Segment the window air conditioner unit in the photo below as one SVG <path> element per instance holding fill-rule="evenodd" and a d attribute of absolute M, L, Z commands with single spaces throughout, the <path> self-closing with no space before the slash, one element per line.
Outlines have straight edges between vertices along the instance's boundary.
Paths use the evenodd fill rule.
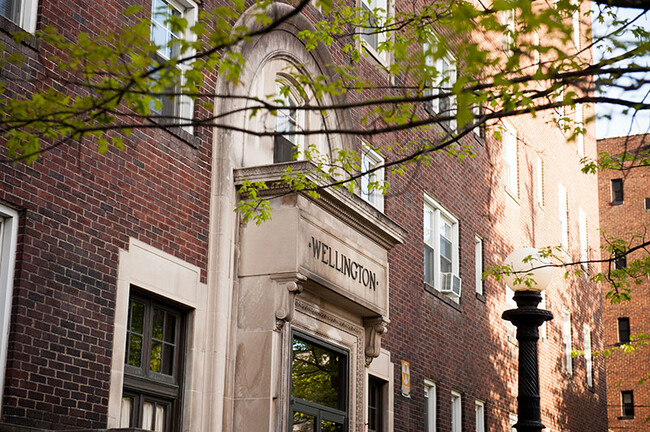
<path fill-rule="evenodd" d="M 461 296 L 461 278 L 456 275 L 452 273 L 442 273 L 441 276 L 442 282 L 441 292 L 451 294 L 454 296 L 459 297 Z"/>

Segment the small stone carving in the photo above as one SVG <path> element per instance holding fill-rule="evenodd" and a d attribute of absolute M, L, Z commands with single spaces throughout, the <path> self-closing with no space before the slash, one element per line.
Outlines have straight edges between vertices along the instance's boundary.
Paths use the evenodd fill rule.
<path fill-rule="evenodd" d="M 375 358 L 379 356 L 381 348 L 381 336 L 387 332 L 387 325 L 389 324 L 389 320 L 380 316 L 378 317 L 364 319 L 365 335 L 366 342 L 365 343 L 365 357 L 366 367 L 368 367 L 373 360 Z"/>

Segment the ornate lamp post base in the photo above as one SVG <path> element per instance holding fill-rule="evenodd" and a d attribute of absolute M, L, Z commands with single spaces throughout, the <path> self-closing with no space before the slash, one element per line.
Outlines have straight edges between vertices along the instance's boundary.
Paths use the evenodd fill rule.
<path fill-rule="evenodd" d="M 519 432 L 541 432 L 545 427 L 541 422 L 539 387 L 539 377 L 538 354 L 539 327 L 546 321 L 553 319 L 552 312 L 537 308 L 542 299 L 541 293 L 536 291 L 515 291 L 514 298 L 518 308 L 504 311 L 502 318 L 513 323 L 517 329 L 517 338 L 519 346 L 518 391 L 518 420 L 514 427 Z"/>

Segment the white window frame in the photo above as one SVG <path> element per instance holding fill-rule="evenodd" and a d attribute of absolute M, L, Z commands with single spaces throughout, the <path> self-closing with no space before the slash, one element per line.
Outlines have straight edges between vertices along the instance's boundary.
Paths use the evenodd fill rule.
<path fill-rule="evenodd" d="M 426 379 L 424 381 L 425 412 L 426 416 L 425 417 L 426 422 L 425 427 L 425 432 L 437 432 L 436 428 L 437 418 L 437 402 L 436 383 L 430 380 Z"/>
<path fill-rule="evenodd" d="M 576 136 L 576 150 L 578 155 L 581 159 L 585 157 L 585 150 L 584 133 L 583 108 L 583 104 L 577 104 L 575 112 L 575 128 L 579 130 Z"/>
<path fill-rule="evenodd" d="M 580 50 L 580 2 L 577 3 L 578 9 L 572 13 L 572 37 L 576 50 Z"/>
<path fill-rule="evenodd" d="M 562 104 L 555 108 L 555 116 L 556 122 L 561 131 L 564 132 L 564 128 L 565 124 L 564 119 L 566 116 L 566 106 L 562 103 L 564 102 L 565 90 L 563 86 L 560 90 L 559 88 L 557 95 L 555 97 L 555 103 Z"/>
<path fill-rule="evenodd" d="M 457 111 L 457 104 L 456 95 L 451 91 L 457 80 L 457 62 L 451 53 L 447 52 L 444 57 L 437 58 L 433 54 L 434 47 L 437 42 L 437 35 L 431 35 L 432 41 L 423 43 L 423 49 L 425 60 L 425 65 L 430 68 L 434 68 L 437 73 L 434 79 L 430 84 L 430 94 L 433 96 L 440 96 L 431 100 L 431 108 L 437 114 L 444 115 L 448 115 L 452 117 L 449 122 L 449 126 L 452 131 L 457 131 L 457 125 L 456 117 Z M 449 107 L 446 112 L 441 112 L 441 100 L 447 98 Z M 474 133 L 480 134 L 480 128 L 474 128 L 479 130 Z M 447 93 L 445 97 L 439 95 Z"/>
<path fill-rule="evenodd" d="M 361 176 L 361 197 L 378 210 L 384 212 L 384 192 L 380 189 L 374 188 L 369 191 L 369 184 L 378 182 L 383 183 L 385 178 L 385 172 L 383 166 L 385 162 L 384 158 L 377 152 L 372 149 L 365 143 L 363 142 L 361 158 L 361 169 L 363 173 L 380 166 L 382 167 L 371 173 Z"/>
<path fill-rule="evenodd" d="M 440 291 L 442 280 L 441 281 L 440 249 L 440 225 L 442 221 L 446 222 L 451 225 L 452 261 L 452 273 L 459 277 L 459 222 L 455 217 L 429 196 L 424 195 L 424 230 L 425 244 L 433 248 L 433 280 L 427 282 L 433 282 L 433 288 Z M 428 221 L 431 233 L 428 237 L 426 230 L 427 222 L 426 217 L 431 219 Z M 428 210 L 431 214 L 426 214 Z"/>
<path fill-rule="evenodd" d="M 568 251 L 568 205 L 567 192 L 566 188 L 561 184 L 563 183 L 558 183 L 558 214 L 560 234 L 560 244 L 562 248 L 566 251 Z"/>
<path fill-rule="evenodd" d="M 17 17 L 16 21 L 15 21 L 9 17 L 4 17 L 13 22 L 24 30 L 28 32 L 33 34 L 35 32 L 37 23 L 38 4 L 38 0 L 14 0 L 14 2 L 20 4 L 20 10 Z"/>
<path fill-rule="evenodd" d="M 0 406 L 2 406 L 5 373 L 8 349 L 8 342 L 10 323 L 12 301 L 18 230 L 18 211 L 0 204 Z"/>
<path fill-rule="evenodd" d="M 571 314 L 568 310 L 564 309 L 562 316 L 562 335 L 563 355 L 565 370 L 568 375 L 573 375 L 572 360 L 572 354 L 571 325 Z"/>
<path fill-rule="evenodd" d="M 583 328 L 584 353 L 585 363 L 585 371 L 586 377 L 585 381 L 588 387 L 593 387 L 593 369 L 592 352 L 591 329 L 586 323 Z"/>
<path fill-rule="evenodd" d="M 479 236 L 475 235 L 474 243 L 475 245 L 475 279 L 476 293 L 480 295 L 484 295 L 483 267 L 483 240 Z"/>
<path fill-rule="evenodd" d="M 537 205 L 542 209 L 544 205 L 544 174 L 543 161 L 541 156 L 537 155 L 535 162 L 535 192 Z"/>
<path fill-rule="evenodd" d="M 190 30 L 198 20 L 198 6 L 193 0 L 162 0 L 175 9 L 188 21 L 188 25 L 185 34 L 180 36 L 185 40 L 190 41 L 196 41 L 196 35 Z M 186 118 L 186 121 L 193 119 L 194 109 L 194 99 L 188 96 L 181 95 L 172 102 L 177 105 L 177 115 L 181 121 Z M 181 70 L 181 83 L 178 85 L 183 85 L 185 72 L 191 67 L 188 63 L 179 63 L 177 67 Z M 188 49 L 181 57 L 191 57 L 196 51 L 192 49 Z M 190 133 L 193 133 L 193 126 L 184 126 L 183 129 Z M 160 57 L 166 60 L 166 55 L 159 51 L 157 52 Z M 152 22 L 153 20 L 153 10 L 152 12 Z M 153 38 L 153 33 L 150 37 Z"/>
<path fill-rule="evenodd" d="M 539 34 L 535 32 L 534 34 L 533 32 L 533 44 L 535 48 L 533 52 L 533 61 L 534 71 L 536 72 L 540 69 L 541 65 L 541 61 L 540 54 L 538 47 L 540 46 L 540 39 Z"/>
<path fill-rule="evenodd" d="M 503 170 L 504 186 L 507 192 L 514 198 L 518 198 L 518 147 L 517 130 L 508 124 L 506 122 L 502 137 L 503 147 Z"/>
<path fill-rule="evenodd" d="M 479 400 L 475 400 L 475 432 L 485 432 L 485 406 L 484 402 Z"/>
<path fill-rule="evenodd" d="M 374 46 L 361 34 L 361 42 L 364 48 L 376 59 L 383 65 L 388 65 L 388 53 L 384 51 L 379 52 L 378 48 L 380 44 L 386 41 L 387 32 L 381 31 L 375 34 L 377 41 L 377 46 Z M 378 10 L 379 19 L 384 21 L 383 23 L 379 23 L 380 26 L 385 24 L 389 15 L 390 0 L 360 0 L 360 7 L 363 9 L 368 9 L 371 13 L 376 10 Z M 362 32 L 367 31 L 372 32 L 372 29 L 361 28 Z"/>
<path fill-rule="evenodd" d="M 507 9 L 501 11 L 501 24 L 506 27 L 506 31 L 502 33 L 502 49 L 510 55 L 512 55 L 515 42 L 516 20 L 515 14 L 515 9 Z"/>
<path fill-rule="evenodd" d="M 451 432 L 462 432 L 462 397 L 460 393 L 456 391 L 452 390 L 451 393 Z"/>
<path fill-rule="evenodd" d="M 588 267 L 589 252 L 588 239 L 588 234 L 587 232 L 588 224 L 586 212 L 580 206 L 578 209 L 578 224 L 580 251 L 580 255 L 581 267 L 586 270 Z"/>

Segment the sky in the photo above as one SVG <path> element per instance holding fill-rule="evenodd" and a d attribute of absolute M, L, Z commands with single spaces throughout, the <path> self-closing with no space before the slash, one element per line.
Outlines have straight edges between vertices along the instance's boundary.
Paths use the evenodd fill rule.
<path fill-rule="evenodd" d="M 596 139 L 628 135 L 650 133 L 650 111 L 640 112 L 635 116 L 623 113 L 623 108 L 609 104 L 596 104 Z M 646 85 L 638 90 L 625 92 L 610 90 L 603 95 L 610 97 L 623 97 L 629 100 L 650 102 L 650 85 Z M 633 19 L 643 12 L 639 10 L 619 8 L 617 12 L 617 18 Z M 607 32 L 608 28 L 607 24 L 601 24 L 594 19 L 593 28 L 594 40 Z M 650 31 L 650 11 L 636 21 L 639 26 Z M 606 53 L 604 47 L 596 45 L 593 50 L 594 61 L 598 61 L 604 54 L 610 56 L 611 54 Z M 650 55 L 641 59 L 644 64 L 650 64 Z M 605 118 L 608 114 L 612 119 Z M 629 32 L 627 37 L 633 37 Z M 597 10 L 593 16 L 597 17 Z"/>

